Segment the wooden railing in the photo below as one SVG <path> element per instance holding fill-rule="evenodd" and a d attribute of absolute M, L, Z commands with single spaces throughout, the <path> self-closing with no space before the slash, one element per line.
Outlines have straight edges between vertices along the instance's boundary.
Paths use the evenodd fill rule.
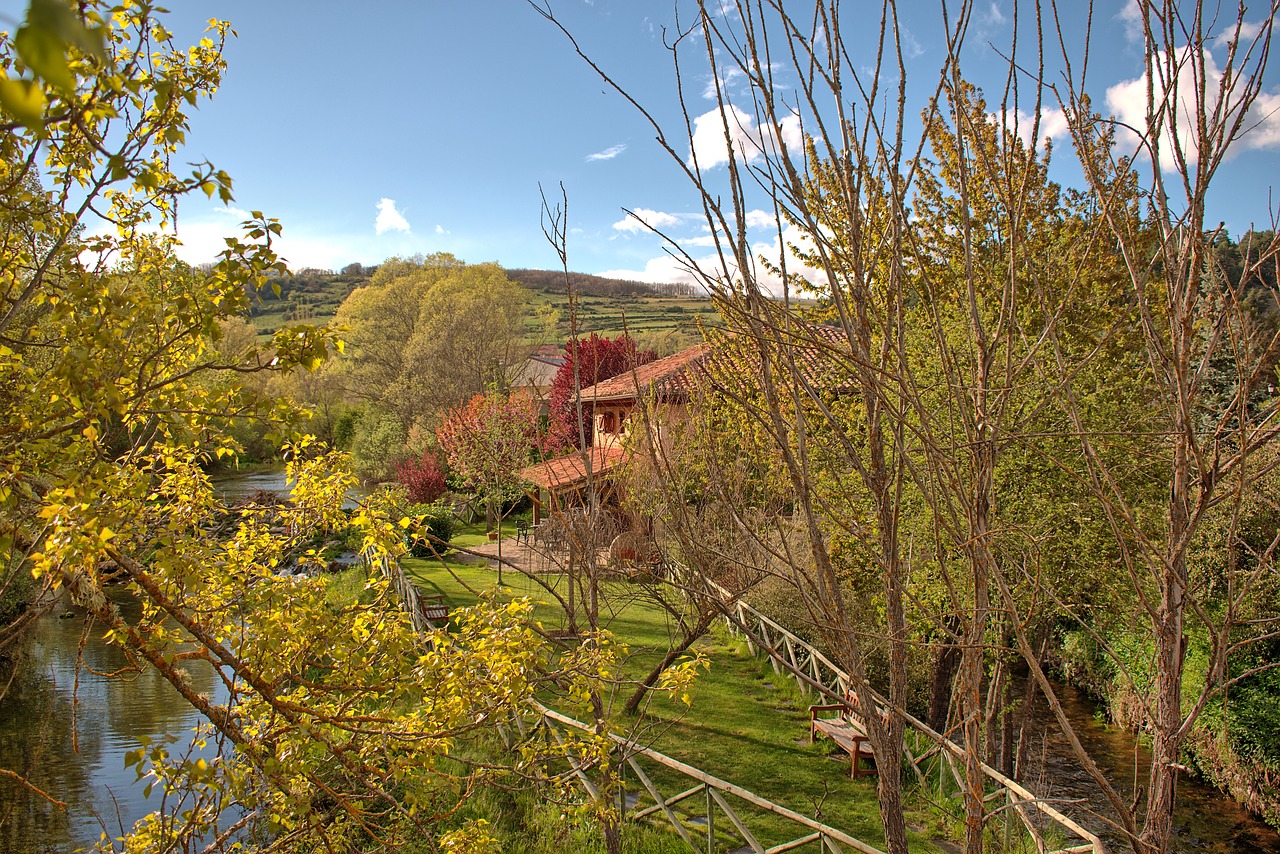
<path fill-rule="evenodd" d="M 817 649 L 778 623 L 722 588 L 717 588 L 722 596 L 721 608 L 731 629 L 744 638 L 752 654 L 768 654 L 775 672 L 788 674 L 807 692 L 812 692 L 843 703 L 851 684 L 849 675 Z M 1004 801 L 1003 809 L 1016 815 L 1041 854 L 1106 854 L 1105 845 L 1098 836 L 1021 784 L 985 763 L 980 763 L 980 768 L 992 787 L 985 797 L 989 805 Z M 945 792 L 948 776 L 957 790 L 963 789 L 963 780 L 957 762 L 964 763 L 965 749 L 904 710 L 898 710 L 906 723 L 929 746 L 918 756 L 913 755 L 910 744 L 904 746 L 904 759 L 922 785 L 929 787 L 933 769 L 927 769 L 926 761 L 935 756 L 939 790 Z M 1035 813 L 1057 825 L 1065 835 L 1083 841 L 1070 847 L 1051 849 Z M 889 702 L 871 691 L 874 701 L 887 709 Z"/>
<path fill-rule="evenodd" d="M 834 827 L 783 806 L 628 739 L 609 732 L 606 737 L 612 742 L 611 761 L 618 772 L 617 803 L 620 819 L 638 821 L 661 816 L 694 851 L 716 852 L 719 839 L 737 837 L 755 854 L 780 854 L 817 841 L 823 854 L 843 854 L 846 848 L 866 854 L 883 854 L 882 851 Z M 515 729 L 523 740 L 544 734 L 558 744 L 570 766 L 569 771 L 592 799 L 600 796 L 599 788 L 591 777 L 592 767 L 570 749 L 563 734 L 568 728 L 593 735 L 594 728 L 535 702 L 536 721 L 532 728 L 517 714 L 512 727 L 498 727 L 509 749 L 516 741 Z M 365 563 L 388 577 L 419 632 L 432 628 L 422 613 L 417 590 L 398 563 L 368 551 L 361 556 Z M 755 817 L 732 805 L 740 800 L 756 810 L 783 817 L 801 828 L 797 837 L 765 847 L 752 828 Z M 674 795 L 664 795 L 645 766 L 646 761 L 695 783 Z M 728 829 L 717 825 L 717 813 L 728 821 Z M 637 784 L 628 792 L 627 769 Z M 696 801 L 701 810 L 688 808 Z"/>
<path fill-rule="evenodd" d="M 385 553 L 376 553 L 372 551 L 367 551 L 361 554 L 362 561 L 370 567 L 376 569 L 389 581 L 399 597 L 403 608 L 409 615 L 416 630 L 421 633 L 429 632 L 434 628 L 424 612 L 416 586 L 410 581 L 397 561 L 391 561 Z"/>
<path fill-rule="evenodd" d="M 646 807 L 627 810 L 625 786 L 618 805 L 622 816 L 636 820 L 661 813 L 688 845 L 698 851 L 690 831 L 673 807 L 700 794 L 705 796 L 705 837 L 708 851 L 713 851 L 717 832 L 714 819 L 717 806 L 752 852 L 785 852 L 818 840 L 823 851 L 841 852 L 840 843 L 865 854 L 882 854 L 879 850 L 839 830 L 764 799 L 748 791 L 622 737 L 610 733 L 617 762 L 630 769 L 652 803 Z M 817 649 L 758 610 L 716 585 L 720 608 L 732 630 L 742 636 L 753 654 L 768 654 L 775 671 L 789 675 L 805 690 L 843 703 L 851 683 L 849 675 Z M 992 786 L 985 799 L 993 805 L 1003 799 L 1005 812 L 1015 814 L 1041 854 L 1107 854 L 1101 839 L 1040 796 L 983 762 L 979 767 Z M 939 792 L 945 794 L 948 777 L 958 791 L 964 787 L 959 764 L 964 762 L 964 748 L 904 710 L 899 710 L 906 724 L 929 746 L 915 757 L 909 745 L 904 745 L 904 758 L 922 786 L 929 787 L 932 774 L 926 760 L 935 757 Z M 760 844 L 739 812 L 732 808 L 726 796 L 737 798 L 761 810 L 782 816 L 806 828 L 800 837 L 765 848 Z M 420 608 L 418 592 L 396 561 L 366 553 L 362 558 L 389 578 L 419 632 L 431 630 Z M 695 781 L 695 786 L 665 798 L 639 764 L 642 757 Z M 563 745 L 557 725 L 592 733 L 591 727 L 538 704 L 539 724 Z M 1083 840 L 1081 844 L 1051 849 L 1036 813 L 1059 827 L 1063 835 Z M 584 765 L 569 756 L 573 774 L 592 798 L 599 794 Z M 873 700 L 887 708 L 888 701 L 872 692 Z"/>
<path fill-rule="evenodd" d="M 611 761 L 616 774 L 615 791 L 620 818 L 635 820 L 661 816 L 694 851 L 716 852 L 737 839 L 755 854 L 778 854 L 817 842 L 821 852 L 839 854 L 847 849 L 868 854 L 884 854 L 878 849 L 842 831 L 628 739 L 611 733 L 605 735 L 612 742 Z M 532 727 L 517 717 L 515 723 L 521 739 L 531 739 L 543 734 L 559 746 L 569 765 L 569 770 L 592 798 L 601 798 L 599 781 L 591 779 L 592 766 L 573 752 L 565 736 L 567 729 L 594 735 L 595 728 L 536 703 L 539 716 Z M 766 846 L 760 840 L 759 811 L 781 817 L 798 828 L 795 837 Z M 654 767 L 665 769 L 668 776 L 693 784 L 680 784 L 680 792 L 664 795 L 654 778 Z M 510 729 L 502 728 L 508 747 L 515 745 L 516 737 Z M 747 805 L 753 812 L 734 805 L 740 802 Z M 717 820 L 718 815 L 728 826 Z"/>

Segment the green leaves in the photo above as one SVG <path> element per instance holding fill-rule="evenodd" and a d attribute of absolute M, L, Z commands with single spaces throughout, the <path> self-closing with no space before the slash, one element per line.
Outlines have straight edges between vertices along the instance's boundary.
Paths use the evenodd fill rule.
<path fill-rule="evenodd" d="M 39 124 L 46 105 L 46 99 L 43 89 L 35 81 L 20 79 L 5 78 L 0 79 L 0 106 L 20 123 L 26 126 L 33 126 Z"/>
<path fill-rule="evenodd" d="M 71 4 L 62 0 L 31 0 L 25 21 L 13 38 L 13 47 L 20 62 L 33 73 L 34 79 L 14 79 L 6 75 L 0 81 L 0 105 L 22 124 L 34 128 L 40 124 L 48 100 L 44 86 L 50 86 L 63 96 L 72 94 L 76 88 L 75 62 L 77 53 L 101 62 L 107 61 L 104 27 L 86 26 L 76 14 Z"/>

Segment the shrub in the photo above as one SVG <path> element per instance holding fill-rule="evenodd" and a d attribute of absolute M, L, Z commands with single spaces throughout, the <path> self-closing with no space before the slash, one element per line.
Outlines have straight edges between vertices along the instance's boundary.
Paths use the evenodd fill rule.
<path fill-rule="evenodd" d="M 5 626 L 18 618 L 26 609 L 33 594 L 34 583 L 31 574 L 16 560 L 0 566 L 0 627 Z"/>
<path fill-rule="evenodd" d="M 336 449 L 345 450 L 350 449 L 363 413 L 360 408 L 349 408 L 342 411 L 335 420 L 333 428 L 333 442 Z"/>
<path fill-rule="evenodd" d="M 422 558 L 439 556 L 448 550 L 447 543 L 452 539 L 455 528 L 455 518 L 450 507 L 446 503 L 438 501 L 430 504 L 415 504 L 406 509 L 405 513 L 415 523 L 409 527 L 408 542 L 412 556 Z"/>
<path fill-rule="evenodd" d="M 417 504 L 424 504 L 434 502 L 441 498 L 447 490 L 443 468 L 437 455 L 430 449 L 424 449 L 419 457 L 411 457 L 395 467 L 397 481 L 405 486 L 409 500 Z"/>
<path fill-rule="evenodd" d="M 399 419 L 393 415 L 387 414 L 378 417 L 367 416 L 360 419 L 353 438 L 350 452 L 353 466 L 358 476 L 366 482 L 378 482 L 386 479 L 392 471 L 398 456 L 402 453 L 407 434 Z"/>

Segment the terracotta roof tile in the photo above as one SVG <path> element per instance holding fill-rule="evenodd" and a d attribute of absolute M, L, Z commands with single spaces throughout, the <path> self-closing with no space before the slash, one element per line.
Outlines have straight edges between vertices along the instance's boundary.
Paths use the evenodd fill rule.
<path fill-rule="evenodd" d="M 693 368 L 704 360 L 710 351 L 710 345 L 703 343 L 667 357 L 643 365 L 619 375 L 583 389 L 582 398 L 584 402 L 589 402 L 646 397 L 652 394 L 662 399 L 686 399 L 693 384 Z"/>
<path fill-rule="evenodd" d="M 562 490 L 585 481 L 587 477 L 583 454 L 577 451 L 547 460 L 521 470 L 520 475 L 522 480 L 553 491 Z M 589 450 L 592 477 L 606 473 L 622 460 L 624 452 L 619 445 L 604 447 L 596 447 Z"/>

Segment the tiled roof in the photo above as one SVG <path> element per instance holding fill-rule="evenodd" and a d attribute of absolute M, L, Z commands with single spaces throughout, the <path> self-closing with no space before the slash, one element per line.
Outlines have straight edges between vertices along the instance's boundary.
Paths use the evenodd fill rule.
<path fill-rule="evenodd" d="M 665 401 L 687 401 L 694 384 L 711 376 L 714 385 L 732 381 L 736 386 L 750 377 L 759 377 L 759 346 L 742 332 L 712 343 L 703 343 L 583 389 L 582 398 L 585 403 L 638 399 L 652 396 Z M 846 351 L 849 345 L 841 328 L 808 323 L 771 334 L 765 343 L 776 356 L 795 360 L 797 369 L 807 382 L 835 389 L 846 387 L 850 381 L 841 366 L 847 367 L 847 360 L 832 356 Z"/>
<path fill-rule="evenodd" d="M 702 361 L 710 351 L 710 345 L 703 343 L 675 354 L 646 364 L 583 389 L 581 394 L 583 402 L 595 402 L 643 397 L 653 395 L 661 399 L 686 399 L 693 384 L 694 367 Z"/>
<path fill-rule="evenodd" d="M 715 347 L 714 355 L 701 366 L 703 375 L 709 375 L 713 385 L 741 391 L 744 381 L 757 385 L 761 382 L 760 353 L 765 350 L 771 354 L 775 372 L 783 383 L 790 382 L 791 370 L 806 384 L 832 391 L 847 390 L 853 383 L 848 340 L 842 328 L 812 323 L 796 323 L 788 329 L 770 329 L 761 340 L 754 340 L 750 335 L 743 333 L 724 338 Z"/>
<path fill-rule="evenodd" d="M 558 491 L 585 481 L 587 477 L 584 456 L 581 452 L 575 451 L 569 454 L 547 460 L 521 470 L 520 475 L 522 480 L 553 491 Z M 592 476 L 598 476 L 607 472 L 621 461 L 624 453 L 621 447 L 615 445 L 606 447 L 593 447 L 589 452 Z"/>

